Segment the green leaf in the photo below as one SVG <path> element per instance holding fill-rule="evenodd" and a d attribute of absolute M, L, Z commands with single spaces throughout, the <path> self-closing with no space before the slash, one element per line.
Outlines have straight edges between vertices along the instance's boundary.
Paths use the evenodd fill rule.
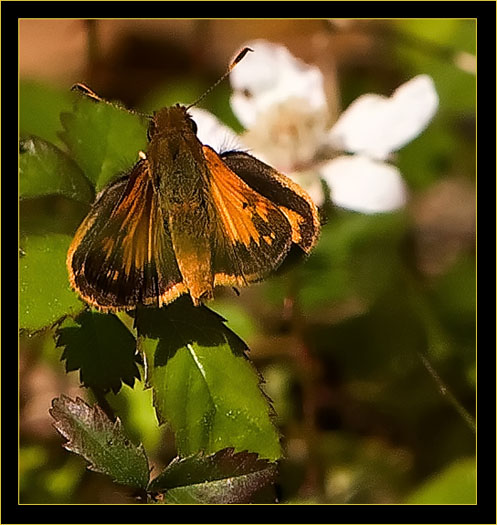
<path fill-rule="evenodd" d="M 111 314 L 103 314 L 84 310 L 75 320 L 66 319 L 58 329 L 56 337 L 58 346 L 65 347 L 61 358 L 66 361 L 66 372 L 80 369 L 80 381 L 85 387 L 95 388 L 104 392 L 111 390 L 116 393 L 120 390 L 122 382 L 132 387 L 136 378 L 140 378 L 134 357 L 136 346 L 135 338 L 117 317 Z"/>
<path fill-rule="evenodd" d="M 124 429 L 131 439 L 141 442 L 149 454 L 153 455 L 157 454 L 164 441 L 163 432 L 158 423 L 153 405 L 153 393 L 151 389 L 145 387 L 144 381 L 137 380 L 132 387 L 124 384 L 117 394 L 112 393 L 106 394 L 106 400 L 109 404 L 115 413 L 119 414 L 122 420 Z"/>
<path fill-rule="evenodd" d="M 140 150 L 145 150 L 147 145 L 146 127 L 138 116 L 120 108 L 82 98 L 78 102 L 75 109 L 72 113 L 62 113 L 61 120 L 65 130 L 60 136 L 68 147 L 75 160 L 95 186 L 98 191 L 109 182 L 127 170 L 138 161 L 138 154 Z"/>
<path fill-rule="evenodd" d="M 66 256 L 71 240 L 71 236 L 58 234 L 40 236 L 34 235 L 25 237 L 21 242 L 22 247 L 19 264 L 20 280 L 20 327 L 29 331 L 35 331 L 50 325 L 66 315 L 74 315 L 82 310 L 83 305 L 76 294 L 70 288 L 66 266 Z"/>
<path fill-rule="evenodd" d="M 137 312 L 136 324 L 140 338 L 139 342 L 147 357 L 147 381 L 154 391 L 154 403 L 160 423 L 167 422 L 175 433 L 177 449 L 180 455 L 187 456 L 202 451 L 208 454 L 231 446 L 238 451 L 246 450 L 258 453 L 261 457 L 276 460 L 281 456 L 278 432 L 272 422 L 272 408 L 268 399 L 260 388 L 260 377 L 245 355 L 246 345 L 225 326 L 222 318 L 204 306 L 194 307 L 186 296 L 161 309 L 144 309 Z"/>
<path fill-rule="evenodd" d="M 36 81 L 28 80 L 21 80 L 19 86 L 19 126 L 21 138 L 30 135 L 35 135 L 55 144 L 61 144 L 58 134 L 62 127 L 59 116 L 61 112 L 70 110 L 75 96 L 70 91 L 70 86 L 62 90 Z"/>
<path fill-rule="evenodd" d="M 75 162 L 65 153 L 49 142 L 34 136 L 21 141 L 20 172 L 20 198 L 35 197 L 57 194 L 85 203 L 92 203 L 94 196 L 94 192 L 88 180 Z"/>
<path fill-rule="evenodd" d="M 73 400 L 63 395 L 53 400 L 50 412 L 55 421 L 55 427 L 61 435 L 68 440 L 63 446 L 68 450 L 80 455 L 90 463 L 89 469 L 108 475 L 117 483 L 134 486 L 145 489 L 149 480 L 149 468 L 147 458 L 142 446 L 136 446 L 129 441 L 122 431 L 119 418 L 114 422 L 109 419 L 98 405 L 90 406 L 79 398 Z"/>
<path fill-rule="evenodd" d="M 412 494 L 405 503 L 412 504 L 476 504 L 476 461 L 474 457 L 456 461 L 450 465 L 443 471 L 431 477 Z"/>
<path fill-rule="evenodd" d="M 211 455 L 198 454 L 187 458 L 176 458 L 167 466 L 165 470 L 150 483 L 147 491 L 154 492 L 165 492 L 165 503 L 206 503 L 210 504 L 231 503 L 246 503 L 250 502 L 254 494 L 266 486 L 274 482 L 277 473 L 275 464 L 267 461 L 258 459 L 257 454 L 245 452 L 235 453 L 232 448 L 228 448 Z"/>

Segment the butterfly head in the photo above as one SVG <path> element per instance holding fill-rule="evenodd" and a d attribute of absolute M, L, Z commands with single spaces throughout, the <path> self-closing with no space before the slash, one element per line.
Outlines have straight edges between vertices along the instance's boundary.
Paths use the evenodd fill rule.
<path fill-rule="evenodd" d="M 154 113 L 150 121 L 148 129 L 148 136 L 149 140 L 161 134 L 168 135 L 172 132 L 181 134 L 188 133 L 192 133 L 196 134 L 197 130 L 197 126 L 196 124 L 188 113 L 186 107 L 179 104 L 169 107 L 165 107 L 155 112 Z"/>

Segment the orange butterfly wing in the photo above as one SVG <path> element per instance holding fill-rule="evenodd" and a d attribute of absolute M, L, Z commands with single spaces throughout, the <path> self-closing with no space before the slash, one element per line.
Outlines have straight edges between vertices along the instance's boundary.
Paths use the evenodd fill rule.
<path fill-rule="evenodd" d="M 187 292 L 176 262 L 170 236 L 146 160 L 140 160 L 129 175 L 107 186 L 101 193 L 77 232 L 68 251 L 67 262 L 71 284 L 87 302 L 104 311 L 111 311 L 136 307 L 137 303 L 161 305 L 170 302 L 181 294 Z"/>
<path fill-rule="evenodd" d="M 209 188 L 212 204 L 213 237 L 211 244 L 214 285 L 243 285 L 263 279 L 269 272 L 279 266 L 291 247 L 292 241 L 292 228 L 285 214 L 268 199 L 255 191 L 236 175 L 210 147 L 204 145 L 203 149 L 208 168 Z"/>

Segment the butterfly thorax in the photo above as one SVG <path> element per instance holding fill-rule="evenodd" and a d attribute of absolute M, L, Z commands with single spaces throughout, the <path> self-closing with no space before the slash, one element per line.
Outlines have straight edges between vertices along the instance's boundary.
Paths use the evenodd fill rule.
<path fill-rule="evenodd" d="M 206 179 L 204 157 L 201 144 L 196 135 L 196 126 L 193 120 L 188 115 L 184 106 L 177 105 L 172 107 L 164 108 L 155 113 L 149 127 L 149 146 L 147 152 L 147 158 L 156 184 L 171 205 L 181 203 L 185 205 L 198 201 L 198 195 L 204 191 Z"/>

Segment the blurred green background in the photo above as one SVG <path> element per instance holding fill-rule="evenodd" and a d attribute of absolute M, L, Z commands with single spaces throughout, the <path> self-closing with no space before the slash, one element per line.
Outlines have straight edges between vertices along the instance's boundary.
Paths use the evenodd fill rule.
<path fill-rule="evenodd" d="M 411 77 L 424 72 L 433 77 L 440 99 L 439 111 L 426 131 L 395 156 L 411 192 L 408 206 L 401 212 L 371 216 L 330 208 L 318 246 L 308 260 L 236 295 L 229 290 L 220 292 L 209 306 L 226 318 L 230 327 L 251 347 L 250 356 L 266 381 L 265 390 L 273 401 L 285 453 L 276 490 L 280 503 L 475 503 L 476 321 L 475 187 L 476 22 L 472 20 L 52 20 L 20 20 L 20 138 L 35 134 L 61 147 L 59 114 L 72 108 L 74 97 L 68 89 L 74 82 L 85 82 L 104 98 L 118 100 L 132 108 L 148 111 L 177 102 L 190 103 L 220 76 L 234 54 L 248 39 L 261 38 L 285 44 L 299 58 L 322 67 L 333 100 L 338 100 L 341 110 L 363 92 L 388 94 Z M 63 450 L 48 413 L 52 399 L 62 393 L 87 398 L 75 372 L 66 374 L 50 329 L 20 336 L 20 503 L 133 503 L 127 490 L 113 485 L 103 476 L 86 470 L 84 460 Z M 164 465 L 175 455 L 173 436 L 157 424 L 148 391 L 138 384 L 110 397 L 132 439 L 142 442 L 155 465 Z M 23 198 L 20 204 L 21 235 L 46 231 L 72 235 L 86 210 L 80 204 L 61 197 Z M 238 132 L 243 130 L 229 108 L 229 81 L 222 82 L 201 104 Z M 33 291 L 33 308 L 41 307 Z"/>

